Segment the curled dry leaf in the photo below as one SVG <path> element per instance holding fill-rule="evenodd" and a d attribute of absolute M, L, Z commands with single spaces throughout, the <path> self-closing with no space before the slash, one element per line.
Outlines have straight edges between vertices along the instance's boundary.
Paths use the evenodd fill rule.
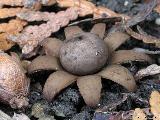
<path fill-rule="evenodd" d="M 128 69 L 122 66 L 118 65 L 113 65 L 109 66 L 105 68 L 100 72 L 97 74 L 103 77 L 101 78 L 105 78 L 113 81 L 121 85 L 125 88 L 130 91 L 134 91 L 136 88 L 136 83 L 133 76 L 132 75 L 128 70 Z"/>
<path fill-rule="evenodd" d="M 139 53 L 132 50 L 118 50 L 117 52 L 116 50 L 114 54 L 113 52 L 112 61 L 111 59 L 111 64 L 118 64 L 127 63 L 131 61 L 142 61 L 146 62 L 151 63 L 153 62 L 151 58 L 147 55 L 143 53 Z"/>
<path fill-rule="evenodd" d="M 109 33 L 105 39 L 104 40 L 105 42 L 108 46 L 111 52 L 115 50 L 122 44 L 126 41 L 129 40 L 130 36 L 125 33 L 121 32 L 112 32 L 114 33 Z"/>
<path fill-rule="evenodd" d="M 49 101 L 51 101 L 61 90 L 65 88 L 72 83 L 75 82 L 75 81 L 77 77 L 66 72 L 62 71 L 57 71 L 50 75 L 46 82 L 44 86 L 43 93 L 44 97 Z"/>
<path fill-rule="evenodd" d="M 157 38 L 153 36 L 147 34 L 143 31 L 142 33 L 142 31 L 139 33 L 138 33 L 134 31 L 130 28 L 126 28 L 126 32 L 134 38 L 138 40 L 141 40 L 145 43 L 149 43 L 154 44 L 157 46 L 155 47 L 160 47 L 160 38 Z"/>
<path fill-rule="evenodd" d="M 77 85 L 81 94 L 82 95 L 84 100 L 87 105 L 94 107 L 98 105 L 100 98 L 102 85 L 101 82 L 101 77 L 96 75 L 87 75 L 89 76 L 84 76 L 77 79 Z"/>
<path fill-rule="evenodd" d="M 28 105 L 28 101 L 27 97 L 29 86 L 29 82 L 20 66 L 17 62 L 17 61 L 7 54 L 2 52 L 0 52 L 0 67 L 1 65 L 0 74 L 0 101 L 1 101 L 7 104 L 10 104 L 12 108 L 20 108 Z"/>
<path fill-rule="evenodd" d="M 44 50 L 47 55 L 59 57 L 59 51 L 63 43 L 62 42 L 62 41 L 56 38 L 46 38 L 41 44 L 42 47 L 43 45 Z"/>
<path fill-rule="evenodd" d="M 152 112 L 154 116 L 153 115 L 153 120 L 159 120 L 160 118 L 160 93 L 157 91 L 153 91 L 151 94 L 150 98 L 149 102 L 150 100 L 151 112 Z"/>
<path fill-rule="evenodd" d="M 137 107 L 134 111 L 132 118 L 132 120 L 147 120 L 147 118 L 145 114 L 142 109 L 138 108 Z"/>
<path fill-rule="evenodd" d="M 43 56 L 39 56 L 32 61 L 28 67 L 28 73 L 30 73 L 30 74 L 34 72 L 36 72 L 42 70 L 60 70 L 61 67 L 60 66 L 59 62 L 57 58 L 52 56 L 45 55 Z"/>
<path fill-rule="evenodd" d="M 157 65 L 157 64 L 153 64 L 151 65 L 146 68 L 140 70 L 136 73 L 135 77 L 136 79 L 140 79 L 147 76 L 153 75 L 160 74 L 160 66 Z"/>

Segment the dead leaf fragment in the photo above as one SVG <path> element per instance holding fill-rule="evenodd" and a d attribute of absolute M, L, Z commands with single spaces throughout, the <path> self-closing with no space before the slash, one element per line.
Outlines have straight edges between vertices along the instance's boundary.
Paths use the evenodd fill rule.
<path fill-rule="evenodd" d="M 157 91 L 153 91 L 151 94 L 150 98 L 149 102 L 150 100 L 151 112 L 152 112 L 154 116 L 153 115 L 153 120 L 160 120 L 160 93 Z"/>
<path fill-rule="evenodd" d="M 57 58 L 52 56 L 45 55 L 43 56 L 39 56 L 32 61 L 28 67 L 28 72 L 31 73 L 41 70 L 60 70 L 60 68 L 61 68 Z"/>
<path fill-rule="evenodd" d="M 146 34 L 143 30 L 143 32 L 138 33 L 134 31 L 130 28 L 126 28 L 126 32 L 134 38 L 138 40 L 144 41 L 142 42 L 149 44 L 147 43 L 154 44 L 156 45 L 156 47 L 160 47 L 160 38 L 157 38 L 153 36 Z"/>
<path fill-rule="evenodd" d="M 75 82 L 75 81 L 77 77 L 66 72 L 62 71 L 58 71 L 56 72 L 51 74 L 47 80 L 44 86 L 43 93 L 44 97 L 49 101 L 53 101 L 51 100 L 54 99 L 54 98 L 60 91 L 68 86 L 74 82 Z"/>
<path fill-rule="evenodd" d="M 136 88 L 136 83 L 133 76 L 128 70 L 128 69 L 122 66 L 118 65 L 110 65 L 112 66 L 108 66 L 98 73 L 98 75 L 102 76 L 102 78 L 105 78 L 115 82 L 121 85 L 129 91 L 134 91 Z"/>
<path fill-rule="evenodd" d="M 146 68 L 140 70 L 136 73 L 135 77 L 136 79 L 140 79 L 147 76 L 153 75 L 160 74 L 160 66 L 157 65 L 157 64 L 153 64 L 151 65 Z"/>
<path fill-rule="evenodd" d="M 77 85 L 79 89 L 80 93 L 81 93 L 84 100 L 87 105 L 90 106 L 94 107 L 97 106 L 100 100 L 101 92 L 102 85 L 101 82 L 101 77 L 96 75 L 89 75 L 87 76 L 83 76 L 78 78 L 77 81 Z"/>
<path fill-rule="evenodd" d="M 147 118 L 145 114 L 142 109 L 138 108 L 136 108 L 133 114 L 132 119 L 133 120 L 147 120 Z"/>

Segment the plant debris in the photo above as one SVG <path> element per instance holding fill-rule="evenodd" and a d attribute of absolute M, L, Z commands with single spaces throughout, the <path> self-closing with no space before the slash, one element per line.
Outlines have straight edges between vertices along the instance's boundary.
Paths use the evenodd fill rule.
<path fill-rule="evenodd" d="M 145 114 L 142 109 L 138 108 L 137 107 L 134 111 L 132 120 L 147 120 L 147 118 Z"/>
<path fill-rule="evenodd" d="M 157 65 L 157 64 L 153 64 L 151 65 L 146 68 L 140 70 L 136 73 L 135 77 L 136 79 L 140 79 L 147 76 L 153 75 L 160 74 L 160 66 Z"/>
<path fill-rule="evenodd" d="M 24 6 L 24 7 L 37 10 L 38 9 L 40 9 L 42 3 L 42 5 L 47 5 L 45 6 L 50 5 L 52 5 L 56 3 L 56 0 L 1 0 L 0 3 L 0 7 L 3 7 L 4 5 L 11 6 Z"/>
<path fill-rule="evenodd" d="M 53 33 L 57 31 L 62 27 L 66 26 L 69 22 L 69 21 L 77 19 L 78 16 L 85 16 L 89 14 L 95 14 L 94 16 L 96 15 L 97 18 L 105 16 L 103 15 L 105 14 L 110 17 L 119 17 L 120 15 L 106 8 L 99 7 L 97 8 L 94 4 L 84 0 L 85 1 L 76 1 L 78 2 L 72 1 L 68 1 L 62 0 L 64 1 L 59 1 L 57 0 L 58 4 L 62 7 L 70 7 L 65 11 L 61 11 L 57 13 L 56 14 L 52 12 L 52 13 L 43 12 L 35 11 L 23 12 L 19 14 L 17 14 L 17 18 L 18 17 L 21 19 L 29 21 L 41 21 L 43 20 L 48 22 L 37 26 L 28 26 L 23 30 L 21 34 L 15 36 L 11 35 L 10 35 L 9 39 L 19 44 L 22 48 L 22 53 L 27 54 L 34 50 L 34 48 L 46 38 L 48 37 Z M 76 4 L 80 6 L 78 7 L 79 6 L 74 6 L 74 4 L 77 5 Z"/>
<path fill-rule="evenodd" d="M 160 93 L 158 91 L 154 91 L 151 93 L 150 100 L 151 112 L 152 112 L 154 116 L 153 115 L 153 120 L 159 120 L 160 118 Z"/>
<path fill-rule="evenodd" d="M 15 46 L 15 43 L 11 41 L 9 41 L 8 37 L 7 39 L 8 35 L 12 35 L 10 34 L 14 35 L 18 34 L 21 30 L 22 31 L 24 26 L 27 25 L 27 22 L 17 19 L 13 19 L 11 20 L 7 23 L 4 23 L 0 24 L 0 49 L 2 50 L 6 50 L 10 49 L 14 44 Z"/>

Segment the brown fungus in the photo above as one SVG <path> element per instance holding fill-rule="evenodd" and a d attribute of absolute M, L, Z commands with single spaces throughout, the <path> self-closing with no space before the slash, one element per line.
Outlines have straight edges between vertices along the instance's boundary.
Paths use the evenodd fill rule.
<path fill-rule="evenodd" d="M 31 66 L 37 64 L 36 70 L 43 69 L 47 69 L 51 66 L 50 63 L 56 60 L 54 59 L 60 60 L 61 64 L 55 63 L 62 69 L 55 69 L 54 65 L 53 69 L 58 71 L 53 73 L 52 73 L 47 80 L 44 86 L 43 91 L 44 96 L 49 102 L 53 100 L 56 96 L 61 91 L 76 81 L 80 92 L 85 102 L 89 106 L 94 107 L 98 105 L 100 98 L 101 94 L 102 82 L 101 84 L 101 78 L 105 78 L 103 80 L 110 80 L 115 82 L 121 85 L 129 91 L 132 92 L 136 90 L 137 86 L 134 78 L 132 74 L 128 70 L 128 69 L 120 65 L 127 62 L 139 60 L 138 61 L 152 61 L 150 57 L 145 54 L 140 54 L 131 50 L 123 50 L 125 51 L 119 50 L 115 51 L 122 43 L 129 39 L 129 36 L 125 33 L 121 33 L 121 32 L 109 34 L 106 38 L 102 39 L 105 33 L 105 24 L 95 24 L 91 30 L 90 29 L 91 33 L 85 32 L 77 26 L 71 26 L 67 27 L 64 31 L 67 39 L 63 42 L 58 39 L 53 38 L 49 38 L 46 43 L 42 43 L 43 48 L 46 52 L 46 54 L 41 61 L 41 64 L 35 62 L 39 57 L 32 61 Z M 120 61 L 113 61 L 116 57 L 117 52 L 120 57 L 126 59 L 120 59 Z M 83 68 L 78 71 L 74 67 L 74 65 L 79 64 L 83 66 L 77 66 Z M 70 69 L 74 71 L 65 70 L 64 64 L 68 66 L 69 70 Z M 80 57 L 79 61 L 75 62 L 76 61 L 75 57 Z M 65 60 L 66 58 L 66 63 L 62 59 L 63 56 Z M 102 29 L 102 32 L 101 32 L 97 29 Z M 54 57 L 45 57 L 50 55 Z M 104 52 L 96 52 L 100 50 Z M 57 48 L 57 43 L 60 43 Z M 108 60 L 109 65 L 106 64 Z M 79 75 L 79 76 L 72 75 L 74 74 Z M 116 35 L 115 39 L 112 38 Z M 106 46 L 111 45 L 109 48 Z M 89 61 L 87 64 L 84 62 Z M 88 70 L 87 72 L 83 70 Z M 103 69 L 100 71 L 98 70 Z"/>
<path fill-rule="evenodd" d="M 60 50 L 60 61 L 62 65 L 68 72 L 78 75 L 83 75 L 92 74 L 98 72 L 106 64 L 108 57 L 108 50 L 107 46 L 104 42 L 104 41 L 100 39 L 97 35 L 89 33 L 82 33 L 76 35 L 70 39 L 65 41 L 62 46 Z"/>
<path fill-rule="evenodd" d="M 29 81 L 25 75 L 21 67 L 16 60 L 7 54 L 3 52 L 0 52 L 0 101 L 1 101 L 7 104 L 10 104 L 12 108 L 20 108 L 24 107 L 28 105 L 28 101 L 27 97 L 29 86 Z"/>

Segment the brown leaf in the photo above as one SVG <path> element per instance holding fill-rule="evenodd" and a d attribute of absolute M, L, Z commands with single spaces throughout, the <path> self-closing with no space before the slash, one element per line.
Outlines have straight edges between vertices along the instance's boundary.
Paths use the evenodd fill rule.
<path fill-rule="evenodd" d="M 101 90 L 102 86 L 101 81 L 101 77 L 96 75 L 89 75 L 87 76 L 83 76 L 78 78 L 77 81 L 77 85 L 81 94 L 82 94 L 82 96 L 85 102 L 88 106 L 92 106 L 93 107 L 97 106 L 100 100 Z"/>
<path fill-rule="evenodd" d="M 141 40 L 145 43 L 149 43 L 154 44 L 158 47 L 160 47 L 160 38 L 156 38 L 156 37 L 146 34 L 144 31 L 142 33 L 142 28 L 140 33 L 138 33 L 134 31 L 130 28 L 126 28 L 126 32 L 130 35 L 138 40 Z"/>
<path fill-rule="evenodd" d="M 136 108 L 133 114 L 132 119 L 133 120 L 147 120 L 147 118 L 145 114 L 142 109 L 138 108 Z"/>
<path fill-rule="evenodd" d="M 160 93 L 157 91 L 153 91 L 151 94 L 150 98 L 149 102 L 150 100 L 151 112 L 152 112 L 154 116 L 153 115 L 153 120 L 159 120 L 160 118 Z"/>
<path fill-rule="evenodd" d="M 113 81 L 121 85 L 129 91 L 134 91 L 136 88 L 136 83 L 133 76 L 128 70 L 128 69 L 122 66 L 118 65 L 110 65 L 112 66 L 108 66 L 98 73 L 98 75 L 102 76 L 102 78 L 105 78 Z"/>
<path fill-rule="evenodd" d="M 140 70 L 136 73 L 135 77 L 136 79 L 140 79 L 147 76 L 153 75 L 160 74 L 160 66 L 156 65 L 157 64 L 153 64 L 151 65 L 146 68 Z"/>
<path fill-rule="evenodd" d="M 54 98 L 60 91 L 68 86 L 74 82 L 75 82 L 75 81 L 77 77 L 66 72 L 62 71 L 58 71 L 50 75 L 46 82 L 44 86 L 43 93 L 44 97 L 49 101 L 53 101 L 51 100 L 54 99 Z"/>

